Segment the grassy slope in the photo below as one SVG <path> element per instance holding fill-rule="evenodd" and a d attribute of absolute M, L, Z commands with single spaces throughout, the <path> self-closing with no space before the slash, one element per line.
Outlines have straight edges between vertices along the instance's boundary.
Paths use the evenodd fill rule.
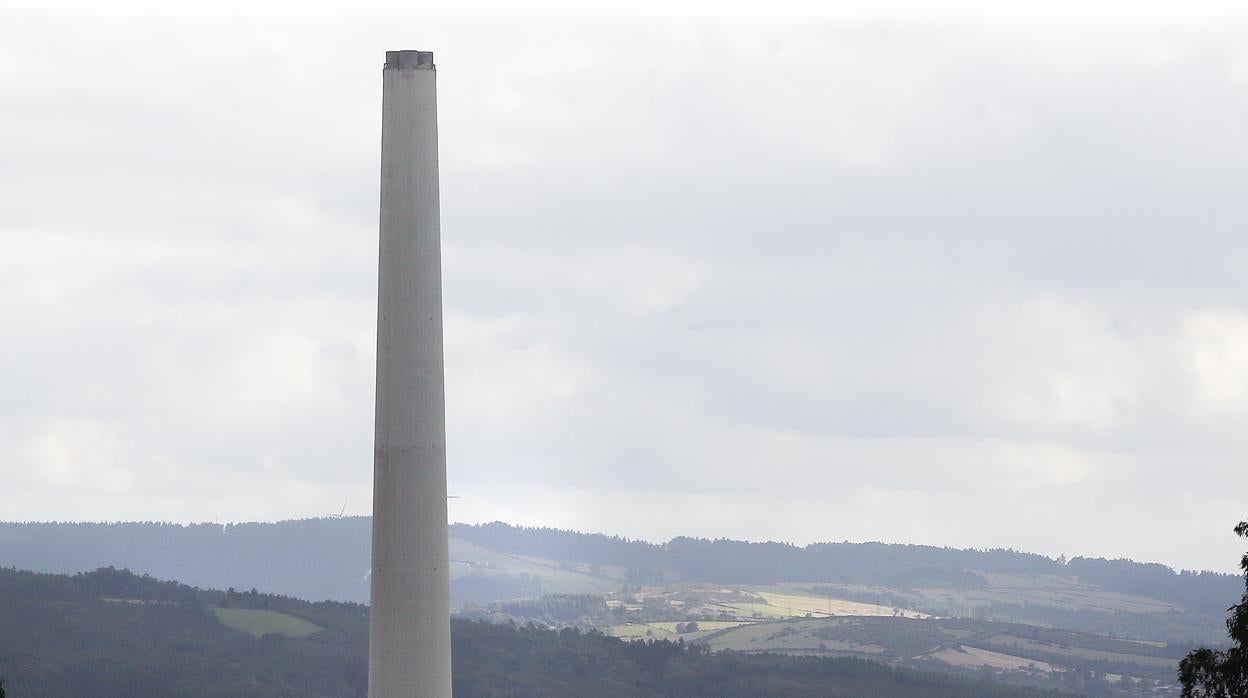
<path fill-rule="evenodd" d="M 212 607 L 211 610 L 220 622 L 226 626 L 249 634 L 258 638 L 268 634 L 275 634 L 288 637 L 301 638 L 323 630 L 321 626 L 298 617 L 275 610 Z"/>

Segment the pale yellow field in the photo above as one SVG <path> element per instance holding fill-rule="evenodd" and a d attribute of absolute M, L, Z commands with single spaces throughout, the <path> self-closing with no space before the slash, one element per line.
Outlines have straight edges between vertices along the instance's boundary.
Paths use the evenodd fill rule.
<path fill-rule="evenodd" d="M 893 607 L 822 597 L 780 593 L 765 591 L 757 591 L 767 602 L 766 606 L 754 604 L 740 604 L 739 606 L 767 615 L 778 617 L 801 617 L 808 613 L 815 617 L 824 616 L 895 616 Z M 902 608 L 900 615 L 909 618 L 929 618 L 929 615 Z"/>
<path fill-rule="evenodd" d="M 954 666 L 971 668 L 985 666 L 1003 670 L 1015 670 L 1026 669 L 1030 666 L 1034 666 L 1035 670 L 1048 672 L 1054 669 L 1048 663 L 971 647 L 944 648 L 927 656 Z"/>
<path fill-rule="evenodd" d="M 849 584 L 828 584 L 829 589 L 841 588 L 847 592 L 866 593 L 886 593 L 903 603 L 932 608 L 947 608 L 950 615 L 970 617 L 977 608 L 999 603 L 1026 603 L 1073 609 L 1085 609 L 1106 612 L 1120 611 L 1137 613 L 1166 612 L 1181 610 L 1172 604 L 1156 599 L 1105 591 L 1081 582 L 1077 578 L 1053 575 L 1041 575 L 982 573 L 988 586 L 974 589 L 929 588 L 901 589 Z M 808 583 L 784 583 L 776 586 L 804 591 Z"/>

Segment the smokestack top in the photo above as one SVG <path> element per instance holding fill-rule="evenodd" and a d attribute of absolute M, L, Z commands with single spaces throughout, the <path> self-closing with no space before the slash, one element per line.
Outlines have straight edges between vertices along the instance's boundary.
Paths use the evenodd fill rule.
<path fill-rule="evenodd" d="M 431 70 L 435 69 L 432 52 L 428 51 L 406 50 L 387 51 L 384 70 L 408 70 L 412 69 Z"/>

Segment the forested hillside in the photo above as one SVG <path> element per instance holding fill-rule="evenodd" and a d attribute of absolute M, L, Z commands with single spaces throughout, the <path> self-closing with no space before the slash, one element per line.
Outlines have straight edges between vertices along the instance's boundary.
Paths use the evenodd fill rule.
<path fill-rule="evenodd" d="M 623 582 L 650 583 L 685 578 L 730 583 L 827 582 L 888 587 L 949 586 L 966 589 L 983 583 L 983 573 L 1069 575 L 1109 591 L 1153 597 L 1193 611 L 1220 614 L 1239 598 L 1242 583 L 1235 574 L 1177 572 L 1159 564 L 1077 557 L 1067 561 L 1011 550 L 972 550 L 878 543 L 823 543 L 804 545 L 681 538 L 658 544 L 599 534 L 493 524 L 451 526 L 450 538 L 505 555 L 538 557 L 553 561 L 619 568 Z M 70 573 L 114 565 L 202 586 L 252 588 L 314 600 L 366 601 L 368 588 L 370 518 L 346 517 L 266 523 L 185 525 L 152 523 L 0 523 L 0 565 L 49 572 Z M 476 560 L 462 559 L 454 570 L 453 597 L 476 601 L 549 592 L 531 579 L 507 579 L 472 568 Z"/>
<path fill-rule="evenodd" d="M 219 696 L 351 697 L 367 694 L 367 608 L 349 603 L 313 603 L 251 592 L 207 591 L 106 569 L 70 577 L 0 569 L 0 676 L 13 697 L 165 698 Z M 853 696 L 887 698 L 979 696 L 989 698 L 1057 695 L 1034 690 L 897 669 L 858 660 L 711 653 L 705 648 L 664 641 L 631 643 L 598 634 L 457 621 L 453 623 L 454 693 L 462 698 L 502 696 L 784 696 Z"/>
<path fill-rule="evenodd" d="M 642 578 L 674 573 L 689 578 L 736 584 L 794 581 L 823 581 L 891 587 L 943 586 L 971 586 L 984 583 L 979 573 L 1071 575 L 1110 591 L 1149 596 L 1195 609 L 1221 612 L 1241 594 L 1242 581 L 1237 575 L 1173 570 L 1161 564 L 1079 557 L 1064 561 L 1013 550 L 973 550 L 914 545 L 871 543 L 819 543 L 803 546 L 773 542 L 757 543 L 720 539 L 676 538 L 663 545 L 609 536 L 545 528 L 517 527 L 498 522 L 480 525 L 454 525 L 452 535 L 494 550 L 559 560 L 572 560 L 594 564 L 625 566 Z"/>

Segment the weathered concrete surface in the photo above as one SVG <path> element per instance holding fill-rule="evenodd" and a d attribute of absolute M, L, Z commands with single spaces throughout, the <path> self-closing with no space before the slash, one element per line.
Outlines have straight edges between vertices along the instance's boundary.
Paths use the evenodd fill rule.
<path fill-rule="evenodd" d="M 369 670 L 370 698 L 438 698 L 451 696 L 443 345 L 435 72 L 432 53 L 412 51 L 387 51 L 383 77 L 383 107 L 376 408 Z"/>

